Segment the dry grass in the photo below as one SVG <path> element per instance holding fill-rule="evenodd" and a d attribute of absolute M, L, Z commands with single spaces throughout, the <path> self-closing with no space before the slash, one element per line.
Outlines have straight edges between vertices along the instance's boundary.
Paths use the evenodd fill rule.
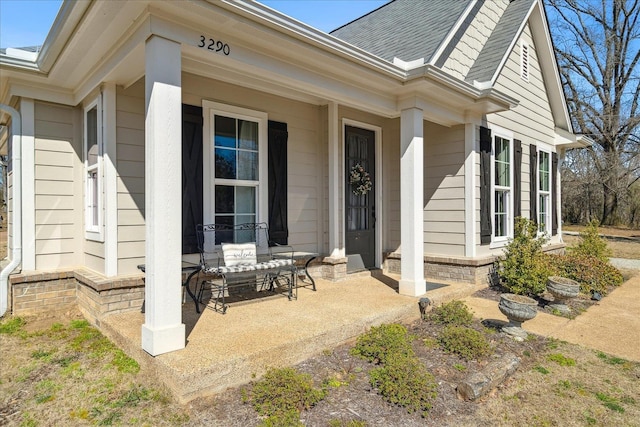
<path fill-rule="evenodd" d="M 410 331 L 418 337 L 413 343 L 417 355 L 438 382 L 438 397 L 426 418 L 388 403 L 369 386 L 368 371 L 376 366 L 349 354 L 349 344 L 327 351 L 300 364 L 295 368 L 312 375 L 317 386 L 330 378 L 327 398 L 301 415 L 304 425 L 311 426 L 549 426 L 618 425 L 640 427 L 640 365 L 575 345 L 539 337 L 518 343 L 475 322 L 473 327 L 486 334 L 495 353 L 513 352 L 521 358 L 521 366 L 512 377 L 478 402 L 465 402 L 456 398 L 455 387 L 466 376 L 481 369 L 491 360 L 491 356 L 469 361 L 439 349 L 435 338 L 442 325 L 418 321 Z M 0 373 L 0 425 L 31 426 L 67 425 L 90 425 L 261 426 L 264 421 L 250 405 L 243 402 L 241 389 L 230 389 L 216 397 L 196 399 L 187 406 L 177 405 L 149 372 L 138 372 L 138 366 L 80 318 L 78 313 L 72 312 L 49 318 L 27 318 L 26 323 L 10 331 L 12 319 L 4 319 L 0 324 L 0 347 L 2 366 Z"/>
<path fill-rule="evenodd" d="M 599 227 L 600 234 L 606 238 L 608 247 L 611 249 L 615 258 L 640 259 L 640 230 L 611 227 Z M 580 240 L 579 236 L 563 234 L 563 239 L 568 245 L 572 245 L 576 243 Z M 580 232 L 585 228 L 583 226 L 563 226 L 563 231 Z"/>

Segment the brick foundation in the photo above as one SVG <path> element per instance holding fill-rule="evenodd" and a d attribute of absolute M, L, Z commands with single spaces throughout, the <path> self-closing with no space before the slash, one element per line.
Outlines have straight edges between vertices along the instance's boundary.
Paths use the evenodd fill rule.
<path fill-rule="evenodd" d="M 110 279 L 85 269 L 77 269 L 68 271 L 40 272 L 33 272 L 14 275 L 10 276 L 12 309 L 13 315 L 31 315 L 51 311 L 66 310 L 76 305 L 90 322 L 97 325 L 105 315 L 127 311 L 140 310 L 144 300 L 144 282 L 141 275 L 114 279 Z"/>

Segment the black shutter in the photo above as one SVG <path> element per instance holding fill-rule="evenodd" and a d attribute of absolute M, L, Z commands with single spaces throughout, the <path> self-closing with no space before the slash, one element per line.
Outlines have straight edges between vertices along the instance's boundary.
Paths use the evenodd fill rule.
<path fill-rule="evenodd" d="M 273 121 L 268 121 L 268 128 L 269 133 L 268 140 L 268 164 L 269 234 L 271 242 L 284 245 L 288 245 L 287 193 L 288 189 L 287 180 L 287 143 L 288 137 L 287 124 Z"/>
<path fill-rule="evenodd" d="M 557 200 L 557 193 L 558 185 L 561 184 L 557 181 L 558 163 L 558 155 L 554 152 L 552 155 L 552 175 L 551 179 L 552 187 L 551 199 L 552 219 L 552 235 L 556 235 L 558 230 L 558 223 Z"/>
<path fill-rule="evenodd" d="M 203 119 L 201 107 L 182 104 L 182 254 L 198 253 L 196 230 L 196 225 L 203 222 L 203 164 L 202 160 L 203 152 Z"/>
<path fill-rule="evenodd" d="M 537 215 L 537 182 L 538 178 L 537 165 L 537 149 L 535 145 L 531 143 L 530 148 L 530 219 L 537 224 L 538 220 Z"/>
<path fill-rule="evenodd" d="M 515 139 L 514 142 L 514 209 L 514 225 L 515 223 L 515 217 L 521 217 L 521 187 L 522 155 L 522 144 L 520 140 Z"/>
<path fill-rule="evenodd" d="M 487 244 L 491 242 L 492 227 L 491 222 L 491 130 L 482 126 L 480 129 L 480 230 L 481 244 Z"/>

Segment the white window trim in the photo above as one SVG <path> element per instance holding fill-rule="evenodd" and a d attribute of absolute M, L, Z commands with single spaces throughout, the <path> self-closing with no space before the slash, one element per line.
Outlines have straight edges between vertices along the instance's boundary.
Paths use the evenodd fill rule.
<path fill-rule="evenodd" d="M 491 211 L 492 231 L 490 249 L 505 247 L 513 237 L 513 222 L 514 218 L 513 207 L 514 164 L 513 163 L 514 158 L 513 147 L 513 133 L 507 130 L 493 126 L 488 126 L 491 130 Z M 499 137 L 509 141 L 509 162 L 510 184 L 508 188 L 507 209 L 507 236 L 495 236 L 496 227 L 495 226 L 495 193 L 496 189 L 495 180 L 495 137 Z"/>
<path fill-rule="evenodd" d="M 541 231 L 537 230 L 539 235 L 545 235 L 543 234 L 551 235 L 551 222 L 552 214 L 551 210 L 553 205 L 552 200 L 553 177 L 552 170 L 552 155 L 550 151 L 538 148 L 537 173 L 536 180 L 537 178 L 537 201 L 538 205 L 537 212 L 538 216 L 540 215 L 541 207 L 539 202 L 540 200 L 540 196 L 546 196 L 547 200 L 547 209 L 545 221 L 545 229 Z M 540 180 L 540 176 L 542 161 L 541 163 L 542 152 L 548 155 L 548 162 L 549 190 L 545 191 L 541 191 Z M 539 217 L 535 219 L 538 223 Z"/>
<path fill-rule="evenodd" d="M 520 69 L 520 73 L 521 77 L 524 81 L 529 82 L 530 68 L 530 48 L 529 44 L 525 41 L 521 41 Z"/>
<path fill-rule="evenodd" d="M 203 112 L 203 133 L 204 137 L 203 144 L 203 205 L 204 209 L 203 216 L 204 223 L 215 223 L 215 201 L 214 190 L 216 184 L 227 184 L 253 186 L 257 188 L 256 213 L 256 222 L 268 223 L 268 117 L 267 113 L 210 101 L 202 100 Z M 216 114 L 241 119 L 253 121 L 258 123 L 258 181 L 215 179 L 215 157 L 213 140 L 214 136 L 214 118 Z"/>
<path fill-rule="evenodd" d="M 84 168 L 84 202 L 85 238 L 89 240 L 104 242 L 104 214 L 103 163 L 104 148 L 103 143 L 103 127 L 102 96 L 100 93 L 95 99 L 86 105 L 83 111 L 83 146 Z M 98 157 L 96 165 L 89 167 L 87 155 L 88 130 L 86 117 L 88 112 L 95 107 L 97 111 L 97 133 Z M 89 198 L 92 191 L 89 187 L 90 183 L 88 179 L 89 170 L 97 170 L 97 178 L 98 182 L 97 186 L 98 218 L 98 225 L 91 225 L 89 205 L 90 201 Z"/>

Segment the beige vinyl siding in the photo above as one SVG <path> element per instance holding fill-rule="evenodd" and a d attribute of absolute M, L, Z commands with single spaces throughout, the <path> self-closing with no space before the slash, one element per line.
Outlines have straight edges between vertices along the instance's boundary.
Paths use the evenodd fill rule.
<path fill-rule="evenodd" d="M 448 58 L 443 65 L 442 69 L 457 78 L 464 80 L 474 62 L 477 58 L 500 18 L 509 4 L 509 0 L 492 0 L 483 3 L 475 19 L 470 22 L 466 22 L 462 25 L 468 25 L 467 29 L 459 40 L 453 40 L 455 47 Z"/>
<path fill-rule="evenodd" d="M 79 232 L 82 228 L 82 203 L 77 196 L 81 178 L 77 171 L 81 166 L 82 144 L 77 130 L 78 122 L 76 109 L 65 106 L 35 102 L 35 163 L 34 167 L 35 209 L 35 265 L 37 270 L 44 270 L 68 267 L 82 263 L 77 261 L 81 245 Z M 86 262 L 91 263 L 94 255 L 86 255 Z M 93 250 L 99 256 L 103 255 L 100 250 Z"/>
<path fill-rule="evenodd" d="M 144 78 L 125 90 L 118 86 L 116 93 L 116 136 L 117 152 L 116 156 L 117 164 L 117 223 L 118 259 L 117 266 L 119 275 L 133 274 L 139 272 L 135 266 L 144 263 L 145 251 L 145 220 L 144 215 L 145 193 L 145 97 Z"/>
<path fill-rule="evenodd" d="M 300 250 L 323 251 L 319 244 L 322 240 L 323 234 L 321 227 L 321 211 L 326 208 L 322 205 L 323 174 L 326 169 L 326 142 L 320 140 L 321 107 L 292 100 L 246 88 L 213 80 L 190 74 L 184 73 L 182 83 L 183 103 L 202 106 L 202 99 L 258 111 L 267 112 L 269 120 L 287 123 L 288 129 L 288 210 L 289 244 Z M 261 185 L 261 191 L 267 191 L 267 182 Z M 209 187 L 205 182 L 204 191 Z"/>
<path fill-rule="evenodd" d="M 536 49 L 528 23 L 510 55 L 496 82 L 496 88 L 500 91 L 519 100 L 519 105 L 512 110 L 488 115 L 487 122 L 513 132 L 514 138 L 522 141 L 521 192 L 521 212 L 523 217 L 529 217 L 530 205 L 529 146 L 533 144 L 539 146 L 543 144 L 550 144 L 546 147 L 552 147 L 554 136 L 554 124 L 548 96 L 542 75 Z M 520 57 L 521 43 L 524 39 L 529 45 L 529 82 L 523 80 L 520 75 Z M 490 250 L 488 245 L 478 247 L 478 256 L 498 252 Z M 478 213 L 477 231 L 479 229 L 479 211 Z M 479 243 L 479 233 L 475 240 Z M 475 136 L 479 141 L 479 133 Z M 480 171 L 478 163 L 476 171 Z"/>
<path fill-rule="evenodd" d="M 515 139 L 521 139 L 524 144 L 539 142 L 553 144 L 554 138 L 554 124 L 549 102 L 539 63 L 535 46 L 531 34 L 529 25 L 527 25 L 520 39 L 509 56 L 504 68 L 496 82 L 496 89 L 519 100 L 518 106 L 508 111 L 489 115 L 487 119 L 488 122 L 513 131 Z M 520 76 L 520 52 L 522 39 L 529 44 L 529 82 L 523 80 Z"/>
<path fill-rule="evenodd" d="M 465 241 L 464 204 L 464 150 L 465 126 L 447 128 L 425 121 L 424 131 L 425 139 L 424 151 L 425 197 L 424 220 L 424 253 L 442 255 L 463 256 Z"/>

